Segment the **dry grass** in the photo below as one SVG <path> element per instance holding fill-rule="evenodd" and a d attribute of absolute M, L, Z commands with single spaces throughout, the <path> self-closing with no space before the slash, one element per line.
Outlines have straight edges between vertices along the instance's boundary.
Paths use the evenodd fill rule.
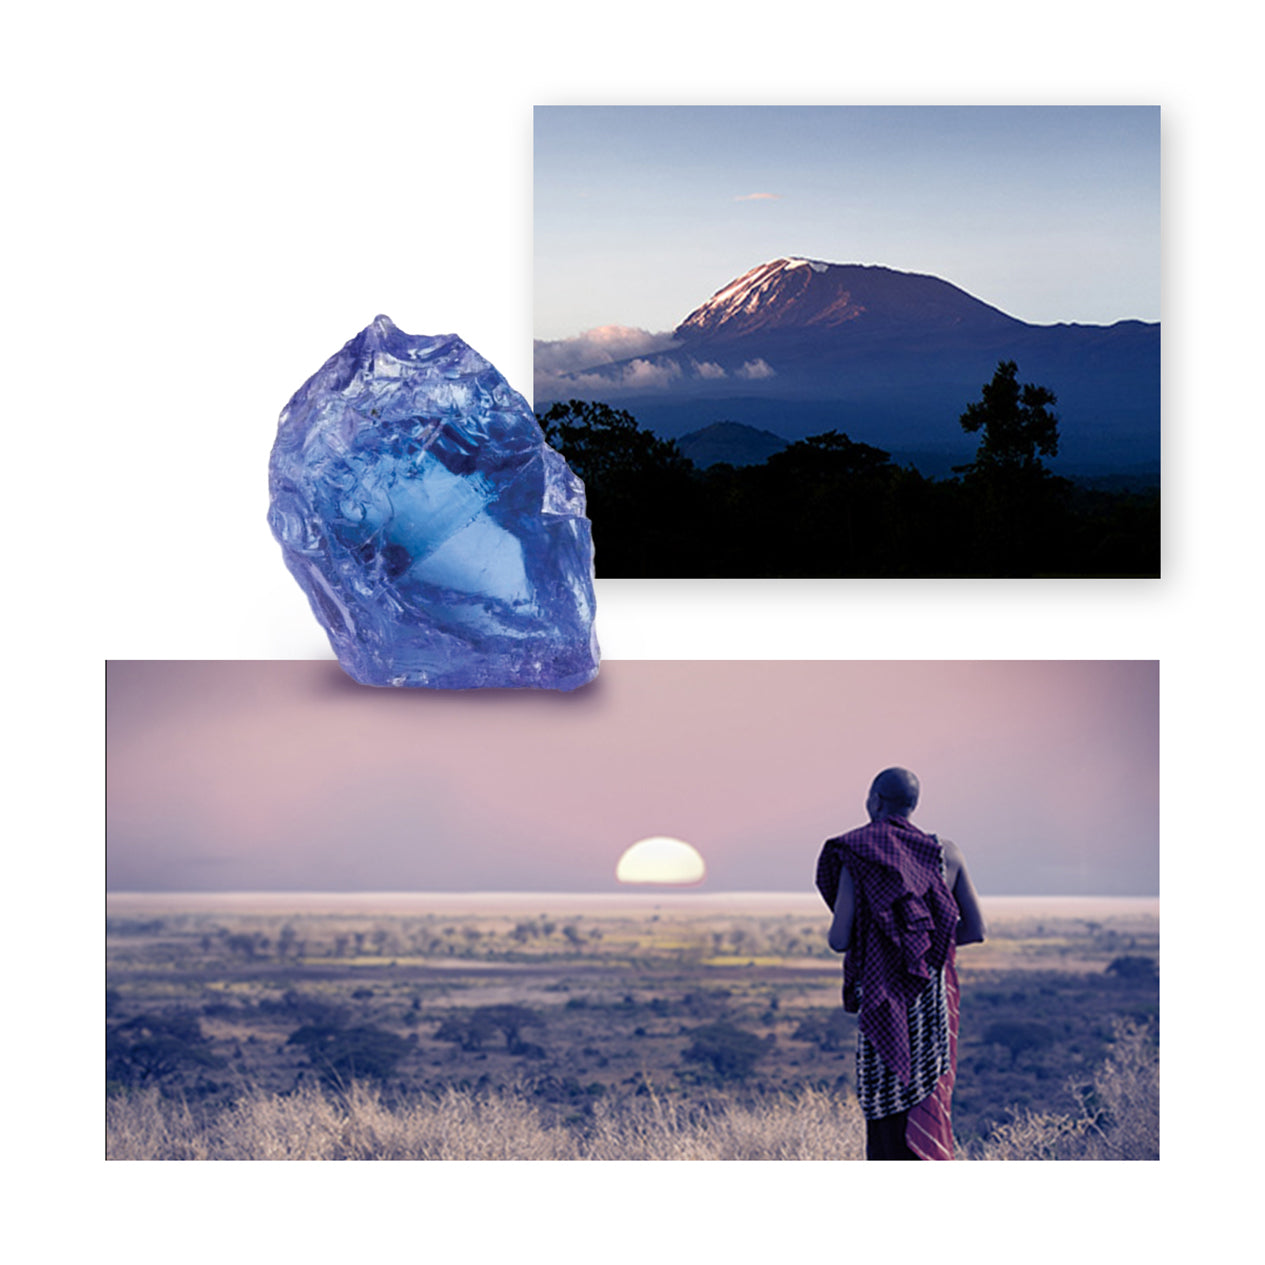
<path fill-rule="evenodd" d="M 1082 1110 L 1077 1116 L 1024 1112 L 1011 1122 L 996 1128 L 970 1158 L 985 1160 L 1155 1160 L 1159 1158 L 1159 1073 L 1158 1052 L 1147 1029 L 1125 1021 L 1116 1025 L 1113 1052 L 1095 1076 L 1092 1087 L 1083 1096 Z"/>
<path fill-rule="evenodd" d="M 252 1091 L 232 1105 L 201 1117 L 182 1102 L 151 1091 L 115 1097 L 107 1106 L 107 1159 L 124 1160 L 861 1160 L 864 1154 L 864 1125 L 854 1098 L 816 1091 L 706 1109 L 648 1095 L 620 1103 L 599 1101 L 583 1123 L 548 1125 L 537 1106 L 511 1091 L 482 1095 L 450 1090 L 438 1099 L 392 1107 L 372 1087 L 353 1085 L 343 1092 L 307 1087 L 288 1095 Z M 1158 1055 L 1147 1031 L 1126 1023 L 1117 1028 L 1113 1054 L 1101 1068 L 1078 1116 L 1026 1112 L 993 1131 L 988 1140 L 961 1156 L 973 1160 L 1135 1160 L 1158 1159 Z"/>
<path fill-rule="evenodd" d="M 854 1099 L 812 1090 L 752 1104 L 702 1110 L 653 1098 L 637 1100 L 637 1105 L 609 1108 L 600 1103 L 595 1110 L 595 1123 L 577 1158 L 600 1160 L 860 1160 L 864 1153 L 864 1125 Z"/>
<path fill-rule="evenodd" d="M 435 1103 L 389 1108 L 375 1089 L 355 1083 L 345 1093 L 306 1087 L 286 1096 L 254 1090 L 229 1107 L 199 1119 L 182 1103 L 165 1100 L 152 1090 L 111 1101 L 107 1109 L 107 1159 L 310 1160 L 546 1160 L 575 1158 L 567 1131 L 544 1129 L 532 1106 L 508 1096 L 478 1098 L 452 1090 Z"/>
<path fill-rule="evenodd" d="M 649 1097 L 619 1106 L 599 1104 L 585 1126 L 546 1126 L 538 1108 L 508 1092 L 481 1096 L 451 1090 L 436 1101 L 400 1107 L 387 1107 L 374 1089 L 355 1084 L 345 1093 L 306 1088 L 288 1096 L 255 1092 L 201 1121 L 186 1105 L 150 1091 L 112 1099 L 107 1108 L 107 1158 L 118 1160 L 755 1160 L 837 1160 L 862 1158 L 864 1144 L 862 1123 L 854 1102 L 814 1092 L 768 1104 L 701 1111 Z"/>

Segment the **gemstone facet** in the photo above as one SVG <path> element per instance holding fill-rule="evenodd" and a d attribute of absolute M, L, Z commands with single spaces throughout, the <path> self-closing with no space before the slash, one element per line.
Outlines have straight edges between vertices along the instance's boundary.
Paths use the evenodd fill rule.
<path fill-rule="evenodd" d="M 546 441 L 527 403 L 491 364 L 456 336 L 409 336 L 381 315 L 351 340 L 297 391 L 282 413 L 270 461 L 270 527 L 345 671 L 362 684 L 441 688 L 530 687 L 570 690 L 589 682 L 598 671 L 599 653 L 594 630 L 593 553 L 583 485 Z"/>

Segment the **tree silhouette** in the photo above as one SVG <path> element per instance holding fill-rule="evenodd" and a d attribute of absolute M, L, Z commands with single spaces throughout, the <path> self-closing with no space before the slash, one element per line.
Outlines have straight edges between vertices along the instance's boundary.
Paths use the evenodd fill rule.
<path fill-rule="evenodd" d="M 765 464 L 764 493 L 759 499 L 770 509 L 774 520 L 792 532 L 797 543 L 793 560 L 778 556 L 786 551 L 779 549 L 772 560 L 793 575 L 868 574 L 876 566 L 881 574 L 887 571 L 882 525 L 889 519 L 888 504 L 891 482 L 896 470 L 887 451 L 853 440 L 835 429 L 797 441 L 769 457 Z"/>
<path fill-rule="evenodd" d="M 978 474 L 999 470 L 1045 470 L 1039 456 L 1055 456 L 1058 452 L 1058 419 L 1048 408 L 1057 402 L 1056 395 L 1045 387 L 1018 383 L 1016 361 L 1000 361 L 992 380 L 983 387 L 981 400 L 969 405 L 959 419 L 963 430 L 971 434 L 983 432 L 974 463 L 968 469 Z"/>
<path fill-rule="evenodd" d="M 598 402 L 573 400 L 556 404 L 537 418 L 547 439 L 585 484 L 588 515 L 593 524 L 596 569 L 599 576 L 675 575 L 692 574 L 683 552 L 695 538 L 690 523 L 696 499 L 694 464 L 682 455 L 675 441 L 661 439 L 641 428 L 631 414 Z"/>
<path fill-rule="evenodd" d="M 1113 491 L 1054 476 L 1044 460 L 1059 455 L 1060 437 L 1054 390 L 1019 380 L 1017 363 L 1005 359 L 958 419 L 963 431 L 980 436 L 974 460 L 947 478 L 934 478 L 893 462 L 889 453 L 835 429 L 791 443 L 761 464 L 694 466 L 673 442 L 642 428 L 631 414 L 603 403 L 570 399 L 537 416 L 547 439 L 585 482 L 598 577 L 747 577 L 1126 575 L 1158 573 L 1159 491 Z M 876 420 L 858 415 L 855 426 L 874 428 Z M 511 933 L 524 944 L 531 933 L 525 928 Z"/>
<path fill-rule="evenodd" d="M 587 490 L 629 477 L 639 477 L 664 472 L 690 473 L 694 465 L 683 456 L 674 441 L 660 439 L 640 427 L 632 415 L 599 402 L 571 400 L 554 404 L 547 413 L 537 416 L 547 441 L 566 457 L 571 469 L 585 482 Z"/>
<path fill-rule="evenodd" d="M 982 434 L 973 464 L 956 468 L 966 475 L 962 484 L 974 522 L 974 553 L 979 573 L 1001 575 L 1032 575 L 1059 568 L 1059 559 L 1066 555 L 1070 526 L 1065 506 L 1071 484 L 1052 475 L 1040 457 L 1058 455 L 1058 419 L 1050 409 L 1057 396 L 1043 385 L 1019 384 L 1017 363 L 1010 360 L 1000 362 L 991 381 L 983 386 L 981 400 L 969 405 L 959 420 L 964 431 Z"/>

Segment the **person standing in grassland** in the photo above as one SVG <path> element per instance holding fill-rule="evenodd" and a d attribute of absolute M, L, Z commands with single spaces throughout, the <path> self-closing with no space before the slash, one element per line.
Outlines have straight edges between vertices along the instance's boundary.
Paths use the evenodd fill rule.
<path fill-rule="evenodd" d="M 921 795 L 919 780 L 908 769 L 886 768 L 873 780 L 866 803 L 869 824 L 826 841 L 818 859 L 816 885 L 834 914 L 828 937 L 831 949 L 844 954 L 843 1007 L 858 1014 L 857 1092 L 866 1121 L 867 1160 L 953 1160 L 950 1100 L 956 1068 L 959 993 L 955 964 L 955 945 L 983 942 L 985 930 L 977 896 L 957 845 L 917 829 L 909 820 Z"/>

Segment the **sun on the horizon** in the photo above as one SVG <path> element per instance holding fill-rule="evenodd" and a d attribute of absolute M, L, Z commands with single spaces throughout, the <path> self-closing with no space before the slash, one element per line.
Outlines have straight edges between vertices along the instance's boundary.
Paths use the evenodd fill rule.
<path fill-rule="evenodd" d="M 663 884 L 680 885 L 698 883 L 704 878 L 705 864 L 699 852 L 690 844 L 672 837 L 655 836 L 640 840 L 628 848 L 621 856 L 616 868 L 616 879 L 622 883 L 639 884 Z"/>

